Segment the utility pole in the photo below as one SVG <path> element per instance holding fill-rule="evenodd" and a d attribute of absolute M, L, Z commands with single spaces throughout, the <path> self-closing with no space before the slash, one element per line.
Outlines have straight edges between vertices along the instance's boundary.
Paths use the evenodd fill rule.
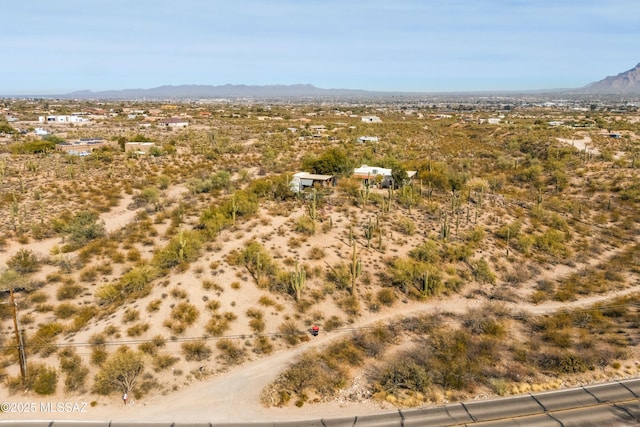
<path fill-rule="evenodd" d="M 20 368 L 21 375 L 23 382 L 26 381 L 27 367 L 26 354 L 21 329 L 20 331 L 17 316 L 17 304 L 14 297 L 14 291 L 13 286 L 10 289 L 10 303 L 12 307 L 13 320 L 17 344 L 18 346 L 18 352 Z"/>

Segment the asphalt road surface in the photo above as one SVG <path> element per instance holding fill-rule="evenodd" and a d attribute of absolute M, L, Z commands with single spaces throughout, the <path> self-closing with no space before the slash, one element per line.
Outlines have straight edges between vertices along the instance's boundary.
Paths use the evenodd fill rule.
<path fill-rule="evenodd" d="M 402 411 L 390 412 L 374 415 L 319 419 L 304 421 L 287 421 L 244 423 L 205 423 L 182 422 L 178 419 L 173 422 L 113 421 L 65 421 L 61 420 L 45 421 L 11 421 L 9 412 L 1 415 L 0 424 L 18 427 L 202 427 L 210 426 L 221 427 L 394 427 L 430 427 L 463 426 L 492 427 L 504 426 L 555 427 L 603 427 L 640 426 L 640 379 L 631 379 L 550 392 L 523 395 L 497 399 L 460 403 Z"/>

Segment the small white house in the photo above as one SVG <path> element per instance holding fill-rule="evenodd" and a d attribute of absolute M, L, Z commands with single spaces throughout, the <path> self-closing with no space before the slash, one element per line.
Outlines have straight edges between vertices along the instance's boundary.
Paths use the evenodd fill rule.
<path fill-rule="evenodd" d="M 125 142 L 125 153 L 131 152 L 135 152 L 137 154 L 149 154 L 149 153 L 153 147 L 156 147 L 155 143 L 151 142 Z"/>
<path fill-rule="evenodd" d="M 162 120 L 157 124 L 160 126 L 175 128 L 186 128 L 189 124 L 188 120 L 186 119 L 178 118 L 172 117 L 174 118 L 170 118 Z"/>
<path fill-rule="evenodd" d="M 332 185 L 334 182 L 334 177 L 330 175 L 313 174 L 305 172 L 299 172 L 294 174 L 292 180 L 289 185 L 292 192 L 297 193 L 302 191 L 306 188 L 312 188 L 316 183 L 323 186 Z"/>
<path fill-rule="evenodd" d="M 46 130 L 42 128 L 35 128 L 34 133 L 39 136 L 45 136 L 49 134 L 50 133 Z"/>
<path fill-rule="evenodd" d="M 372 142 L 377 143 L 379 140 L 379 138 L 374 136 L 362 136 L 358 137 L 358 143 Z"/>
<path fill-rule="evenodd" d="M 376 181 L 376 176 L 382 176 L 380 183 L 382 187 L 387 187 L 391 185 L 392 181 L 392 169 L 377 167 L 372 167 L 367 165 L 363 165 L 360 167 L 354 169 L 353 176 L 354 178 L 358 178 L 364 180 L 365 182 L 371 180 L 370 184 Z"/>
<path fill-rule="evenodd" d="M 369 123 L 380 123 L 383 121 L 377 116 L 362 116 L 361 119 L 362 122 Z"/>

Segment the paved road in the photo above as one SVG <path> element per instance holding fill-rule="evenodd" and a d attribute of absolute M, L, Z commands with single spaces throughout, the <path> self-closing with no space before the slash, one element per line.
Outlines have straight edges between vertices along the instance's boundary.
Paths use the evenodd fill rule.
<path fill-rule="evenodd" d="M 514 426 L 545 427 L 565 427 L 640 426 L 640 379 L 611 382 L 565 390 L 516 396 L 505 398 L 452 404 L 413 410 L 390 412 L 374 415 L 319 419 L 303 421 L 285 421 L 250 423 L 204 423 L 182 422 L 178 419 L 174 422 L 114 421 L 12 421 L 1 419 L 0 424 L 18 427 L 201 427 L 209 426 L 224 427 L 384 427 L 429 427 L 466 426 L 489 427 Z M 10 413 L 1 416 L 10 418 Z"/>

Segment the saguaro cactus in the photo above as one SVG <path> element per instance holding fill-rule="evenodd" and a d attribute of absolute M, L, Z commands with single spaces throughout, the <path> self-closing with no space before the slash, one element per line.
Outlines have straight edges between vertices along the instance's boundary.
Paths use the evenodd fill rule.
<path fill-rule="evenodd" d="M 303 268 L 299 268 L 298 262 L 296 259 L 294 272 L 291 273 L 290 280 L 290 284 L 291 288 L 294 292 L 296 302 L 299 302 L 301 297 L 301 292 L 305 285 L 306 279 L 306 274 Z"/>
<path fill-rule="evenodd" d="M 317 218 L 317 193 L 315 188 L 313 188 L 312 192 L 311 201 L 310 201 L 308 209 L 309 216 L 314 222 Z"/>
<path fill-rule="evenodd" d="M 351 293 L 354 297 L 356 294 L 356 283 L 357 279 L 360 275 L 361 271 L 361 262 L 358 256 L 357 251 L 357 245 L 355 241 L 353 243 L 352 259 L 349 265 L 349 270 L 351 278 Z"/>
<path fill-rule="evenodd" d="M 450 232 L 450 226 L 448 223 L 448 219 L 446 214 L 445 213 L 443 220 L 443 222 L 441 228 L 441 235 L 443 239 L 443 240 L 447 240 L 448 237 Z"/>
<path fill-rule="evenodd" d="M 368 225 L 367 223 L 364 227 L 364 231 L 365 237 L 367 240 L 367 248 L 370 248 L 371 244 L 371 239 L 373 238 L 375 230 L 375 226 L 371 223 L 371 218 L 369 218 Z"/>

